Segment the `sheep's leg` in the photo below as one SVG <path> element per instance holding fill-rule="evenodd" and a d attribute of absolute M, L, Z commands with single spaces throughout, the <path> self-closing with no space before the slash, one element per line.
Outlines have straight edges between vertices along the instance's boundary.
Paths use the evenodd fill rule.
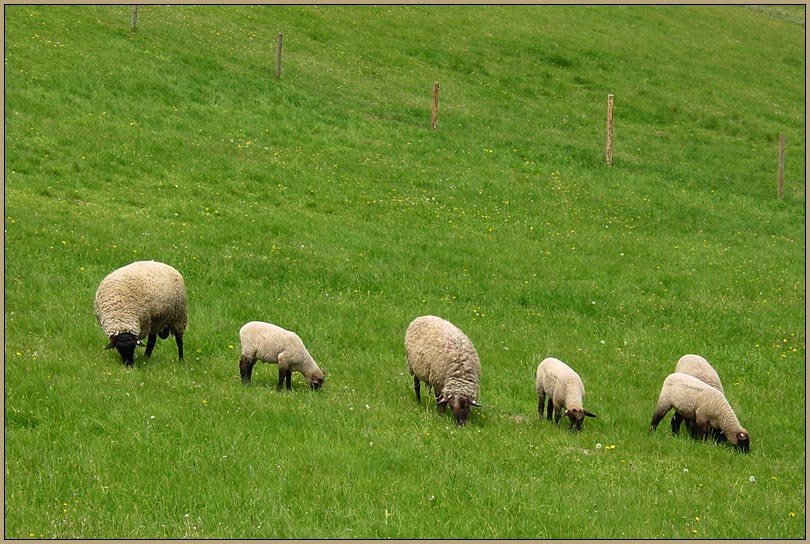
<path fill-rule="evenodd" d="M 277 391 L 281 392 L 284 385 L 285 379 L 287 382 L 287 387 L 288 391 L 291 387 L 290 386 L 289 376 L 291 375 L 291 371 L 288 370 L 279 365 L 279 372 L 278 370 L 279 377 L 277 387 Z"/>
<path fill-rule="evenodd" d="M 555 406 L 555 422 L 558 426 L 562 415 L 562 405 L 558 406 Z"/>
<path fill-rule="evenodd" d="M 693 420 L 687 420 L 687 423 L 691 437 L 696 439 L 701 440 L 705 437 L 704 433 L 701 430 L 699 425 Z"/>
<path fill-rule="evenodd" d="M 543 392 L 539 392 L 538 395 L 538 413 L 540 421 L 542 422 L 543 418 L 544 407 L 545 399 L 545 393 Z"/>
<path fill-rule="evenodd" d="M 148 337 L 147 345 L 145 353 L 145 357 L 150 357 L 152 353 L 156 343 L 157 337 L 157 333 L 150 333 Z"/>
<path fill-rule="evenodd" d="M 178 359 L 182 361 L 183 359 L 183 334 L 175 334 L 175 338 L 178 350 Z"/>
<path fill-rule="evenodd" d="M 291 389 L 291 382 L 292 370 L 288 369 L 286 372 L 286 376 L 285 378 L 286 384 L 286 388 L 289 392 Z"/>
<path fill-rule="evenodd" d="M 708 434 L 709 429 L 708 420 L 705 419 L 697 415 L 697 419 L 692 423 L 690 430 L 693 438 L 701 440 L 706 438 Z"/>
<path fill-rule="evenodd" d="M 671 420 L 671 426 L 673 434 L 678 435 L 680 430 L 681 425 L 683 418 L 676 412 L 673 416 Z"/>
<path fill-rule="evenodd" d="M 419 378 L 416 376 L 414 376 L 414 388 L 416 399 L 418 403 L 421 403 L 421 386 Z"/>
<path fill-rule="evenodd" d="M 547 404 L 547 417 L 548 421 L 552 421 L 553 407 L 553 399 L 549 397 Z"/>
<path fill-rule="evenodd" d="M 243 385 L 250 385 L 252 372 L 254 366 L 256 361 L 247 356 L 243 355 L 240 359 L 240 372 Z"/>
<path fill-rule="evenodd" d="M 663 418 L 672 406 L 668 407 L 665 405 L 659 405 L 656 409 L 652 417 L 650 428 L 651 431 L 655 431 L 658 425 Z"/>

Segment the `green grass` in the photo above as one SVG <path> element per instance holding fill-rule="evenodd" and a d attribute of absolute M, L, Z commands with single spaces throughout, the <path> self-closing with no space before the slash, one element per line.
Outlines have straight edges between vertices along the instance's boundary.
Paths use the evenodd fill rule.
<path fill-rule="evenodd" d="M 805 6 L 140 6 L 137 32 L 129 31 L 130 6 L 14 6 L 5 8 L 5 537 L 10 538 L 805 538 Z M 186 276 L 190 315 L 185 362 L 177 362 L 173 342 L 159 342 L 152 358 L 126 370 L 94 321 L 92 299 L 99 281 L 113 269 L 140 258 L 169 262 Z M 401 339 L 410 320 L 429 312 L 447 318 L 469 334 L 482 359 L 482 404 L 463 430 L 414 399 Z M 705 355 L 721 375 L 729 400 L 753 438 L 750 455 L 648 429 L 661 382 L 688 351 Z M 257 365 L 251 388 L 240 386 L 238 328 L 253 319 L 270 321 L 298 332 L 328 376 L 324 389 L 310 393 L 296 374 L 293 393 L 275 393 L 276 367 Z M 537 420 L 534 374 L 538 361 L 549 354 L 565 360 L 584 377 L 587 407 L 597 414 L 578 435 Z M 606 94 L 616 96 L 614 165 L 604 166 Z M 785 198 L 775 197 L 778 133 L 787 137 Z M 433 82 L 440 81 L 439 130 L 429 130 Z M 275 38 L 284 32 L 283 77 L 274 79 Z"/>

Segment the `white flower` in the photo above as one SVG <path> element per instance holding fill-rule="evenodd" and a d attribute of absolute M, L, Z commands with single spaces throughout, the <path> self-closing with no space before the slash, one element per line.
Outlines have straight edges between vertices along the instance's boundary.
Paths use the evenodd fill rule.
<path fill-rule="evenodd" d="M 752 475 L 752 476 L 749 477 L 749 481 L 752 483 L 755 483 L 756 481 L 756 477 Z"/>
<path fill-rule="evenodd" d="M 688 468 L 684 468 L 683 471 L 684 473 L 688 473 L 689 472 Z"/>
<path fill-rule="evenodd" d="M 603 447 L 601 443 L 597 443 L 596 446 L 595 446 L 597 450 L 601 449 Z"/>

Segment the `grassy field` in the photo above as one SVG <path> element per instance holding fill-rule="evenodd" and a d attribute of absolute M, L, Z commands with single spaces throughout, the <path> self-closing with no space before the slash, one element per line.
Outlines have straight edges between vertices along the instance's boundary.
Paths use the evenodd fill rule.
<path fill-rule="evenodd" d="M 130 6 L 11 6 L 5 6 L 5 488 L 6 538 L 533 538 L 797 539 L 805 537 L 805 6 L 286 6 L 140 6 L 137 30 L 130 30 Z M 119 266 L 144 258 L 168 262 L 185 274 L 190 313 L 185 360 L 178 363 L 173 341 L 160 341 L 151 360 L 137 352 L 135 369 L 124 368 L 95 321 L 92 297 L 101 278 Z M 423 314 L 441 315 L 469 334 L 482 360 L 481 403 L 465 429 L 415 401 L 402 341 L 408 322 Z M 736 414 L 753 437 L 750 455 L 648 427 L 660 387 L 682 353 L 702 353 L 717 368 Z M 249 389 L 240 384 L 238 329 L 249 320 L 267 320 L 297 332 L 328 376 L 324 388 L 312 393 L 295 374 L 292 393 L 276 393 L 276 367 L 258 364 Z M 579 371 L 587 390 L 585 406 L 597 414 L 577 434 L 536 418 L 535 366 L 545 356 L 557 356 Z M 605 166 L 606 98 L 615 95 L 614 164 Z M 778 134 L 787 135 L 785 196 L 777 199 Z M 438 130 L 429 128 L 433 82 L 440 82 Z M 274 78 L 276 34 L 284 33 L 283 76 Z"/>

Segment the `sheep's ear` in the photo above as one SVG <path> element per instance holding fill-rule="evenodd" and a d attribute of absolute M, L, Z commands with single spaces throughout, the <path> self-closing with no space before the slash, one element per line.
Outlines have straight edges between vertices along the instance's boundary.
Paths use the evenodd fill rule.
<path fill-rule="evenodd" d="M 115 346 L 114 341 L 111 340 L 109 344 L 103 349 L 105 350 L 109 350 L 114 348 Z"/>
<path fill-rule="evenodd" d="M 471 402 L 472 406 L 478 407 L 482 407 L 483 406 L 476 401 L 474 400 Z"/>
<path fill-rule="evenodd" d="M 449 400 L 450 399 L 444 396 L 437 400 L 437 405 L 440 405 L 448 403 Z"/>
<path fill-rule="evenodd" d="M 585 416 L 590 417 L 597 417 L 596 414 L 594 414 L 587 410 L 585 410 L 584 413 Z"/>
<path fill-rule="evenodd" d="M 567 408 L 564 413 L 563 413 L 561 417 L 568 417 L 569 415 L 569 411 Z"/>

